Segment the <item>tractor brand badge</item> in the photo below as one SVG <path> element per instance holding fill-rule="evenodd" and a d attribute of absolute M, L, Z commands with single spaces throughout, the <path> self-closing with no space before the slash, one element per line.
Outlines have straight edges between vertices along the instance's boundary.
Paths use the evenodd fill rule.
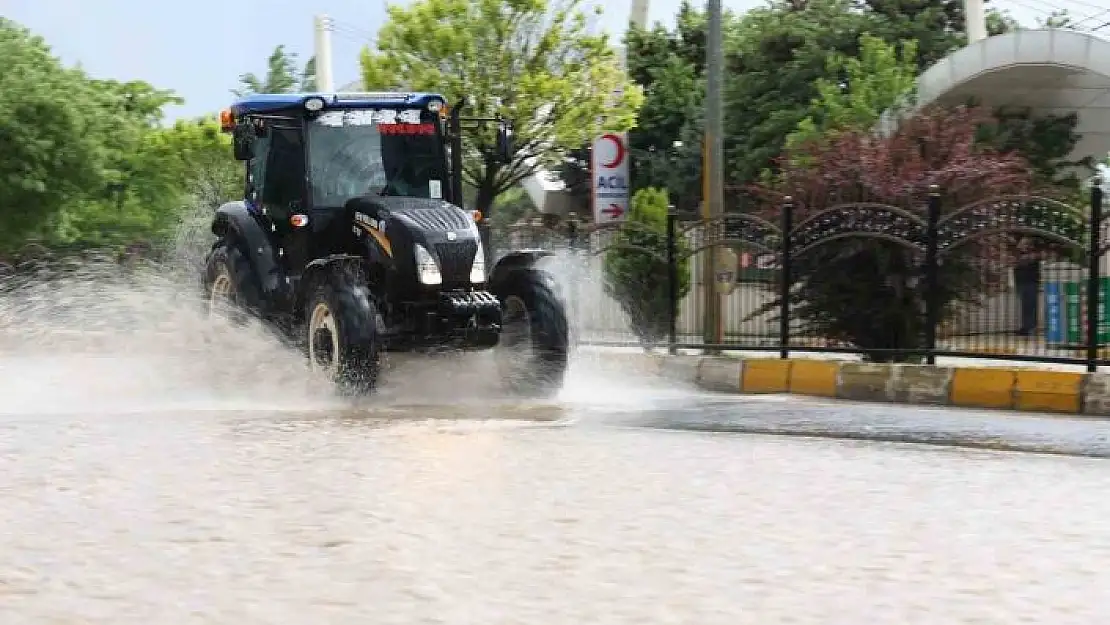
<path fill-rule="evenodd" d="M 353 219 L 354 223 L 353 229 L 358 237 L 367 234 L 379 244 L 387 255 L 392 257 L 392 245 L 385 233 L 386 227 L 386 221 L 383 219 L 376 219 L 360 212 L 355 212 Z"/>
<path fill-rule="evenodd" d="M 355 222 L 366 227 L 380 231 L 384 233 L 386 229 L 386 221 L 372 218 L 360 212 L 356 212 L 354 216 Z"/>
<path fill-rule="evenodd" d="M 300 228 L 308 225 L 309 219 L 307 215 L 301 214 L 295 214 L 290 217 L 290 224 L 295 228 Z"/>
<path fill-rule="evenodd" d="M 447 233 L 446 231 L 446 237 L 448 241 L 454 241 L 458 238 L 456 233 L 452 231 L 448 231 Z"/>

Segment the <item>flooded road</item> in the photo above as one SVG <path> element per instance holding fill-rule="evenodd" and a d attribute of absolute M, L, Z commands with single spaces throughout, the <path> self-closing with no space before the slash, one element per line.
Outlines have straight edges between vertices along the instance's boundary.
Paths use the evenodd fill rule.
<path fill-rule="evenodd" d="M 191 405 L 160 387 L 126 411 L 120 394 L 104 388 L 94 404 L 111 410 L 81 410 L 77 396 L 43 396 L 46 362 L 0 365 L 5 380 L 22 371 L 24 392 L 55 408 L 31 414 L 0 408 L 0 623 L 88 623 L 121 625 L 299 623 L 601 624 L 892 623 L 1099 623 L 1110 615 L 1110 466 L 1103 460 L 899 444 L 698 431 L 719 420 L 741 423 L 771 414 L 775 423 L 809 422 L 833 415 L 845 422 L 896 416 L 895 406 L 822 405 L 781 398 L 728 398 L 600 373 L 579 362 L 565 394 L 556 401 L 524 405 L 459 391 L 475 385 L 475 373 L 439 379 L 460 396 L 447 402 L 425 381 L 406 390 L 403 377 L 373 406 L 346 406 L 313 399 L 291 406 L 228 402 Z M 922 423 L 968 419 L 967 414 L 920 409 Z M 1015 427 L 1023 417 L 987 415 L 978 428 Z M 1100 422 L 1078 425 L 1097 446 Z"/>
<path fill-rule="evenodd" d="M 989 623 L 1100 624 L 1110 616 L 1110 429 L 1105 421 L 709 394 L 601 366 L 594 356 L 578 354 L 565 392 L 553 401 L 519 403 L 491 388 L 489 361 L 440 359 L 394 360 L 379 398 L 359 406 L 338 401 L 302 369 L 304 363 L 257 329 L 221 327 L 199 317 L 174 276 L 153 273 L 124 281 L 82 279 L 23 287 L 0 298 L 0 625 L 448 624 L 453 625 L 687 625 L 924 623 L 942 625 Z M 1097 456 L 1041 455 L 891 442 L 905 440 Z"/>

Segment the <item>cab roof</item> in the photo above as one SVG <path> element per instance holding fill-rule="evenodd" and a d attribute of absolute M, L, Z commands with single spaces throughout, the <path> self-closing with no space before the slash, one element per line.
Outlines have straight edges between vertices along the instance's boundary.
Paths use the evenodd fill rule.
<path fill-rule="evenodd" d="M 316 97 L 324 99 L 326 108 L 335 107 L 348 109 L 381 108 L 408 108 L 415 107 L 422 108 L 432 101 L 439 101 L 446 105 L 446 98 L 440 94 L 423 92 L 369 92 L 349 93 L 339 92 L 335 93 L 307 92 L 306 93 L 254 94 L 243 97 L 232 103 L 231 110 L 236 117 L 250 114 L 275 112 L 295 108 L 302 108 L 308 99 Z"/>

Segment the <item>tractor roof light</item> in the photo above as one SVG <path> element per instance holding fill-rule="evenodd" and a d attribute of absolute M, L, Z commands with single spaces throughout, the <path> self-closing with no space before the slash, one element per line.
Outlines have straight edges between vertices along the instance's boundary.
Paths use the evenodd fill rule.
<path fill-rule="evenodd" d="M 324 99 L 320 97 L 311 97 L 305 100 L 304 105 L 305 109 L 310 112 L 317 112 L 323 109 L 325 105 Z"/>
<path fill-rule="evenodd" d="M 441 100 L 434 100 L 429 101 L 427 105 L 427 109 L 432 113 L 436 113 L 440 112 L 443 108 L 444 103 Z"/>

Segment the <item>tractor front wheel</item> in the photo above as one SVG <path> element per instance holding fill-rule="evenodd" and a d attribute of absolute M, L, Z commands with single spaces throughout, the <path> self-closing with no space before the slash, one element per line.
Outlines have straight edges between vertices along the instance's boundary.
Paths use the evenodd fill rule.
<path fill-rule="evenodd" d="M 376 386 L 381 363 L 379 332 L 379 313 L 368 288 L 353 275 L 342 272 L 336 272 L 316 286 L 307 300 L 305 313 L 306 343 L 310 368 L 326 375 L 343 395 L 358 395 L 369 393 Z"/>

